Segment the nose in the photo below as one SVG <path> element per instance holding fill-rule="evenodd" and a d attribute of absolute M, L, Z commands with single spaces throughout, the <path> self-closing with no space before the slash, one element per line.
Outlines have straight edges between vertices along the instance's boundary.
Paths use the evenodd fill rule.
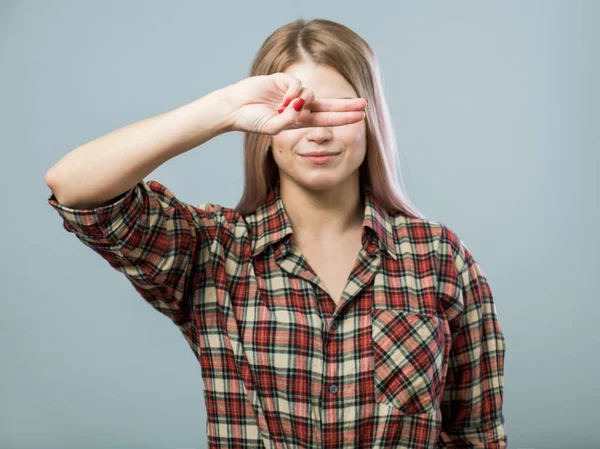
<path fill-rule="evenodd" d="M 332 139 L 332 133 L 329 127 L 314 127 L 313 128 L 309 128 L 309 130 L 306 134 L 306 139 L 311 142 L 313 142 L 317 144 L 321 144 L 328 141 Z"/>

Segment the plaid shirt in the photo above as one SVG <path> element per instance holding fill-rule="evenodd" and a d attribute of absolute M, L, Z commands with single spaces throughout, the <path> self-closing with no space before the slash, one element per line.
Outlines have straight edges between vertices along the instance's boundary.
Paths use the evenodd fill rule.
<path fill-rule="evenodd" d="M 169 189 L 155 181 L 141 182 L 106 205 L 88 210 L 70 208 L 59 204 L 53 194 L 47 200 L 63 219 L 63 226 L 127 277 L 140 295 L 151 305 L 178 326 L 200 363 L 207 411 L 208 448 L 480 448 L 499 449 L 507 446 L 506 426 L 502 410 L 505 339 L 499 325 L 491 290 L 481 267 L 458 236 L 442 223 L 387 213 L 366 188 L 361 249 L 338 305 L 333 302 L 321 281 L 294 244 L 293 231 L 279 194 L 279 184 L 271 190 L 264 204 L 251 215 L 242 216 L 233 209 L 208 203 L 195 207 L 178 200 Z"/>

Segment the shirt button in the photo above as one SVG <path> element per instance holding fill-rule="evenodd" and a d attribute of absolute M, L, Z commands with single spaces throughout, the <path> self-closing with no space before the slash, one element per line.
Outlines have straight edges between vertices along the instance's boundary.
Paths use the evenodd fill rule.
<path fill-rule="evenodd" d="M 334 394 L 337 393 L 338 389 L 337 385 L 335 384 L 331 384 L 329 388 L 330 392 Z"/>
<path fill-rule="evenodd" d="M 334 329 L 336 329 L 338 327 L 338 323 L 337 321 L 333 321 L 331 324 L 331 328 Z"/>

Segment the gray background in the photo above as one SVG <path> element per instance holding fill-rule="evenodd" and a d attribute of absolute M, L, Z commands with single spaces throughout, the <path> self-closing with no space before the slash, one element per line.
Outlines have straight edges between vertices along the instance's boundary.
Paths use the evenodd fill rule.
<path fill-rule="evenodd" d="M 598 306 L 598 125 L 600 41 L 600 1 L 549 1 L 369 2 L 270 2 L 126 2 L 4 1 L 0 3 L 0 58 L 1 194 L 0 437 L 0 448 L 206 448 L 204 408 L 200 367 L 178 329 L 143 301 L 121 274 L 62 228 L 59 216 L 47 203 L 46 171 L 71 149 L 122 126 L 175 108 L 247 76 L 254 53 L 272 30 L 299 17 L 334 19 L 354 29 L 372 45 L 381 61 L 409 196 L 428 219 L 442 221 L 457 232 L 484 268 L 495 297 L 499 319 L 508 343 L 505 370 L 505 411 L 510 448 L 598 448 L 599 394 Z M 144 179 L 161 181 L 185 202 L 196 204 L 207 201 L 234 207 L 242 192 L 242 133 L 228 133 L 171 160 Z"/>

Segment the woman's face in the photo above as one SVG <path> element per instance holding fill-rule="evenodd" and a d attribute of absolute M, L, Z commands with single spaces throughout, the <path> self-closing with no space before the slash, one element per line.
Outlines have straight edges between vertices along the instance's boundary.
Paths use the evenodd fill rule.
<path fill-rule="evenodd" d="M 291 181 L 308 189 L 317 190 L 326 190 L 348 181 L 355 176 L 358 183 L 358 170 L 366 155 L 366 125 L 364 119 L 362 121 L 346 125 L 329 127 L 311 127 L 285 130 L 272 137 L 272 153 L 279 170 L 282 183 Z M 284 72 L 294 76 L 302 81 L 302 86 L 312 89 L 315 99 L 359 97 L 351 85 L 335 70 L 329 66 L 306 63 L 291 64 Z M 325 163 L 316 163 L 301 155 L 313 151 L 325 151 L 339 153 L 333 160 Z"/>

